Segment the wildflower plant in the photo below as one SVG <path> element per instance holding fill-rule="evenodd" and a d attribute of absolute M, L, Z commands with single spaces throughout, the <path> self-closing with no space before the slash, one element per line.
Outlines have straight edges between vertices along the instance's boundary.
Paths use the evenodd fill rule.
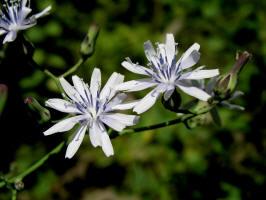
<path fill-rule="evenodd" d="M 41 166 L 53 155 L 66 148 L 65 157 L 70 159 L 76 154 L 87 131 L 92 147 L 100 146 L 107 157 L 115 155 L 115 150 L 110 139 L 123 135 L 184 123 L 190 128 L 204 124 L 199 122 L 191 126 L 192 122 L 208 113 L 214 114 L 215 107 L 222 105 L 234 109 L 245 110 L 241 106 L 228 103 L 244 93 L 236 91 L 239 72 L 251 57 L 247 51 L 238 56 L 234 67 L 227 73 L 219 75 L 219 69 L 206 69 L 202 66 L 192 69 L 198 62 L 200 58 L 200 45 L 196 42 L 178 58 L 177 44 L 172 33 L 167 33 L 165 43 L 156 43 L 156 51 L 150 41 L 144 42 L 144 52 L 148 60 L 147 66 L 143 66 L 137 63 L 133 63 L 129 57 L 120 64 L 128 70 L 137 74 L 146 76 L 146 78 L 137 79 L 124 82 L 124 75 L 116 72 L 112 73 L 105 85 L 101 89 L 101 70 L 94 67 L 89 84 L 84 81 L 82 75 L 78 76 L 74 74 L 95 51 L 96 43 L 99 33 L 99 25 L 93 24 L 80 46 L 80 58 L 75 65 L 57 77 L 44 66 L 40 67 L 45 75 L 53 80 L 63 98 L 55 98 L 47 97 L 45 102 L 38 102 L 34 97 L 27 97 L 24 102 L 30 110 L 39 115 L 40 133 L 46 136 L 61 132 L 68 132 L 76 127 L 74 133 L 68 135 L 69 139 L 62 142 L 33 165 L 17 176 L 10 178 L 1 177 L 0 182 L 0 187 L 6 187 L 11 190 L 14 200 L 18 191 L 24 187 L 23 179 Z M 39 13 L 29 16 L 31 9 L 28 0 L 8 0 L 3 4 L 3 8 L 0 12 L 0 35 L 6 34 L 3 43 L 11 42 L 15 40 L 18 32 L 36 25 L 37 19 L 48 14 L 52 6 L 49 6 Z M 176 119 L 156 124 L 146 125 L 142 127 L 130 127 L 137 125 L 142 113 L 148 111 L 154 105 L 161 94 L 164 108 L 176 113 Z M 0 116 L 8 101 L 8 85 L 0 84 Z M 140 91 L 149 88 L 153 89 L 140 100 L 127 100 L 128 93 Z M 65 118 L 52 125 L 54 116 L 50 113 L 51 109 L 68 114 Z M 180 92 L 195 98 L 188 103 L 181 99 Z M 119 112 L 131 109 L 139 115 Z M 66 79 L 72 75 L 72 85 Z M 24 40 L 25 48 L 31 46 Z M 47 124 L 50 128 L 46 129 L 43 124 Z M 205 85 L 205 80 L 210 78 L 209 82 Z"/>

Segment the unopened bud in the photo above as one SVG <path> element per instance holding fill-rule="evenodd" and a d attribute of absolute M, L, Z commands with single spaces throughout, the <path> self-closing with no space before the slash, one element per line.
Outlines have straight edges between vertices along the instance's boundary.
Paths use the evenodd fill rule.
<path fill-rule="evenodd" d="M 171 111 L 175 112 L 179 112 L 179 107 L 181 103 L 181 98 L 180 94 L 176 91 L 176 88 L 173 93 L 169 99 L 167 100 L 164 99 L 164 97 L 162 97 L 162 103 L 165 108 Z"/>
<path fill-rule="evenodd" d="M 17 191 L 20 191 L 24 189 L 24 183 L 21 181 L 15 181 L 14 186 Z"/>
<path fill-rule="evenodd" d="M 7 100 L 8 92 L 8 87 L 6 85 L 2 84 L 0 84 L 0 115 L 1 115 L 5 106 Z"/>
<path fill-rule="evenodd" d="M 94 53 L 96 41 L 99 33 L 100 27 L 99 25 L 95 24 L 93 24 L 89 29 L 87 34 L 82 43 L 81 44 L 80 52 L 83 57 L 87 58 L 91 56 Z"/>
<path fill-rule="evenodd" d="M 210 111 L 217 103 L 217 101 L 208 102 L 204 101 L 201 101 L 199 100 L 191 106 L 188 110 L 190 113 L 197 114 L 202 114 Z"/>
<path fill-rule="evenodd" d="M 215 97 L 219 99 L 220 100 L 224 100 L 230 98 L 230 97 L 235 90 L 237 85 L 238 77 L 240 72 L 244 66 L 248 61 L 251 57 L 251 55 L 246 51 L 239 55 L 237 54 L 236 62 L 232 69 L 227 73 L 222 75 L 221 76 L 217 78 L 216 84 L 214 89 L 215 95 Z"/>
<path fill-rule="evenodd" d="M 31 97 L 27 97 L 24 101 L 25 105 L 26 103 L 32 112 L 33 111 L 36 115 L 37 114 L 39 118 L 38 122 L 41 123 L 45 122 L 49 120 L 50 120 L 50 114 L 49 110 L 41 106 L 39 103 L 35 98 Z"/>

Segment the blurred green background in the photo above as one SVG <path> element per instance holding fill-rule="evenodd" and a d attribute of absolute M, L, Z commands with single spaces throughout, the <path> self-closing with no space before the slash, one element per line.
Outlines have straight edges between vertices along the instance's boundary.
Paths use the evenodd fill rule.
<path fill-rule="evenodd" d="M 245 96 L 235 102 L 245 107 L 246 111 L 235 111 L 219 108 L 222 120 L 222 127 L 215 126 L 209 117 L 205 126 L 189 130 L 183 124 L 170 127 L 116 138 L 112 141 L 115 152 L 114 157 L 106 158 L 100 148 L 93 148 L 87 136 L 76 155 L 70 160 L 64 159 L 65 150 L 52 158 L 36 172 L 25 178 L 25 189 L 19 193 L 18 200 L 131 200 L 212 199 L 226 200 L 265 199 L 266 177 L 266 128 L 265 124 L 266 80 L 266 1 L 252 0 L 201 0 L 134 0 L 97 0 L 93 1 L 77 0 L 36 0 L 31 2 L 34 12 L 40 11 L 50 4 L 53 8 L 50 15 L 38 21 L 38 25 L 24 32 L 26 37 L 35 45 L 34 60 L 57 75 L 63 73 L 79 59 L 79 47 L 90 25 L 96 23 L 102 27 L 97 41 L 95 54 L 76 73 L 88 81 L 95 66 L 101 69 L 104 83 L 114 71 L 124 74 L 127 80 L 141 78 L 137 75 L 129 72 L 120 65 L 126 56 L 143 65 L 147 64 L 142 44 L 149 39 L 153 42 L 164 42 L 166 33 L 174 33 L 179 52 L 183 52 L 196 41 L 201 45 L 201 58 L 197 66 L 204 65 L 208 68 L 219 68 L 222 74 L 227 71 L 234 65 L 236 51 L 247 51 L 253 54 L 252 59 L 241 72 L 238 89 L 245 92 Z M 1 73 L 0 82 L 9 86 L 9 98 L 4 112 L 0 118 L 1 130 L 0 152 L 1 158 L 1 171 L 11 177 L 20 173 L 70 135 L 70 133 L 61 133 L 45 137 L 41 133 L 52 125 L 48 123 L 39 125 L 35 117 L 30 114 L 22 100 L 29 95 L 37 98 L 42 104 L 49 98 L 60 97 L 55 84 L 42 71 L 27 64 L 23 57 L 19 57 L 17 41 L 1 48 L 0 57 Z M 159 100 L 153 108 L 141 115 L 140 126 L 153 124 L 176 118 L 175 113 L 165 110 Z M 5 189 L 0 189 L 0 200 L 10 199 L 10 193 Z M 134 99 L 143 97 L 149 90 L 143 92 L 131 93 L 130 98 Z M 59 119 L 65 115 L 51 110 L 52 119 Z M 184 95 L 184 99 L 189 99 Z"/>

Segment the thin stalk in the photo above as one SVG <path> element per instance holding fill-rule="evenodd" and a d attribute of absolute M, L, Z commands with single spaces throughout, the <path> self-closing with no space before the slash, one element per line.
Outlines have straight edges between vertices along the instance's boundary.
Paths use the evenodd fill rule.
<path fill-rule="evenodd" d="M 126 129 L 120 132 L 117 132 L 112 129 L 111 128 L 108 132 L 111 138 L 116 138 L 114 137 L 126 135 L 139 132 L 161 128 L 168 126 L 174 125 L 185 121 L 186 120 L 190 119 L 198 115 L 194 114 L 187 114 L 185 115 L 173 120 L 161 123 L 152 125 L 150 126 L 140 127 L 132 129 Z"/>
<path fill-rule="evenodd" d="M 58 78 L 48 70 L 46 70 L 48 69 L 44 70 L 44 73 L 52 79 L 54 80 L 57 86 L 57 87 L 61 94 L 64 94 L 64 91 L 60 83 Z"/>
<path fill-rule="evenodd" d="M 51 151 L 48 153 L 38 161 L 30 167 L 20 174 L 19 175 L 7 180 L 7 182 L 4 181 L 0 182 L 0 188 L 4 186 L 8 183 L 13 183 L 17 181 L 22 181 L 24 177 L 25 177 L 33 172 L 43 165 L 51 156 L 56 154 L 60 152 L 66 143 L 66 141 L 63 141 L 58 145 Z"/>
<path fill-rule="evenodd" d="M 61 75 L 61 77 L 65 77 L 68 76 L 73 73 L 83 64 L 85 60 L 82 58 L 80 58 L 76 64 L 66 72 L 65 73 Z"/>
<path fill-rule="evenodd" d="M 152 125 L 150 126 L 140 127 L 133 129 L 127 129 L 118 133 L 116 131 L 110 130 L 109 133 L 111 138 L 115 138 L 115 137 L 144 131 L 151 130 L 168 126 L 184 122 L 184 121 L 192 118 L 198 115 L 206 113 L 207 112 L 202 112 L 204 113 L 192 114 L 187 114 L 180 117 L 176 119 L 169 121 Z M 69 143 L 70 140 L 66 141 L 63 141 L 51 151 L 48 153 L 33 165 L 20 174 L 19 175 L 7 180 L 6 182 L 4 181 L 0 182 L 0 188 L 6 185 L 8 183 L 7 182 L 11 184 L 17 181 L 22 181 L 25 177 L 33 172 L 43 165 L 51 156 L 60 152 L 65 145 L 65 144 Z"/>

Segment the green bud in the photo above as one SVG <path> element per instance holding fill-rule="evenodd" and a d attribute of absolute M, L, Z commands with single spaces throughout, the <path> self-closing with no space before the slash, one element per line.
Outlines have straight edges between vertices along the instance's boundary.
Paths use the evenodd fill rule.
<path fill-rule="evenodd" d="M 205 124 L 207 120 L 207 114 L 205 113 L 206 114 L 202 114 L 194 117 L 185 121 L 185 124 L 188 129 L 196 128 L 197 127 Z"/>
<path fill-rule="evenodd" d="M 22 191 L 24 188 L 24 183 L 21 181 L 17 181 L 19 180 L 15 181 L 14 186 L 17 191 Z"/>
<path fill-rule="evenodd" d="M 82 43 L 81 44 L 80 52 L 83 57 L 86 58 L 90 57 L 94 52 L 95 48 L 96 41 L 99 33 L 100 28 L 99 25 L 95 24 L 93 24 L 89 29 L 87 34 Z"/>
<path fill-rule="evenodd" d="M 1 115 L 3 111 L 7 100 L 8 92 L 8 87 L 6 85 L 2 84 L 0 84 L 0 115 Z"/>
<path fill-rule="evenodd" d="M 208 112 L 217 104 L 217 101 L 208 102 L 204 101 L 202 101 L 198 100 L 197 103 L 196 103 L 189 108 L 188 111 L 191 113 L 196 114 L 200 114 Z"/>
<path fill-rule="evenodd" d="M 174 112 L 178 112 L 179 111 L 179 107 L 181 103 L 181 98 L 180 94 L 176 91 L 176 88 L 173 93 L 169 99 L 167 100 L 163 99 L 165 98 L 163 96 L 161 100 L 163 105 L 166 109 L 167 109 Z"/>
<path fill-rule="evenodd" d="M 33 113 L 37 115 L 39 119 L 38 122 L 40 123 L 47 122 L 51 118 L 49 110 L 41 106 L 37 100 L 35 98 L 31 97 L 27 97 L 24 101 L 25 105 L 26 103 L 32 112 L 33 110 Z"/>
<path fill-rule="evenodd" d="M 224 100 L 230 98 L 230 97 L 235 90 L 237 85 L 238 77 L 240 72 L 244 66 L 248 61 L 251 57 L 251 55 L 246 51 L 245 51 L 240 55 L 237 54 L 236 61 L 235 65 L 233 67 L 229 72 L 218 77 L 216 83 L 214 90 L 215 94 L 215 98 L 219 99 L 220 100 Z"/>

